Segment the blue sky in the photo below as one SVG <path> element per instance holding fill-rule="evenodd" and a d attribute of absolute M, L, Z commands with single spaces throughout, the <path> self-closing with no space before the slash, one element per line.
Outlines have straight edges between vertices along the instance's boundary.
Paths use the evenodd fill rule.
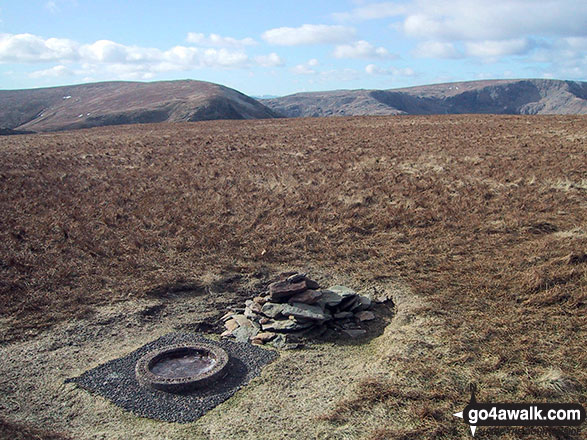
<path fill-rule="evenodd" d="M 382 2 L 360 1 L 209 1 L 38 0 L 19 1 L 0 1 L 0 89 L 32 88 L 110 80 L 132 80 L 149 81 L 191 78 L 224 84 L 251 95 L 282 95 L 303 91 L 368 88 L 392 88 L 451 81 L 498 78 L 549 78 L 583 80 L 587 79 L 587 2 L 583 0 L 403 0 Z"/>

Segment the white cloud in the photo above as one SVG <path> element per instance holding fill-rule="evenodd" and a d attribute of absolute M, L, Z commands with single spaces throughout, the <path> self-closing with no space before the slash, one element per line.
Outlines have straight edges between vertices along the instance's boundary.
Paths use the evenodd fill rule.
<path fill-rule="evenodd" d="M 530 61 L 550 64 L 550 70 L 549 75 L 553 76 L 573 78 L 584 80 L 587 76 L 587 38 L 579 37 L 569 37 L 556 40 L 549 44 L 545 43 L 541 44 L 529 57 Z"/>
<path fill-rule="evenodd" d="M 433 58 L 452 59 L 461 58 L 463 55 L 455 48 L 454 44 L 449 42 L 433 41 L 424 41 L 426 42 L 419 43 L 414 52 L 416 56 L 424 58 Z"/>
<path fill-rule="evenodd" d="M 240 40 L 230 37 L 224 37 L 214 33 L 210 34 L 206 37 L 204 33 L 195 33 L 191 32 L 187 34 L 186 42 L 207 47 L 228 47 L 239 48 L 258 44 L 255 40 L 249 37 Z"/>
<path fill-rule="evenodd" d="M 386 58 L 395 58 L 395 55 L 390 54 L 388 50 L 382 47 L 375 47 L 366 41 L 362 40 L 349 44 L 336 46 L 333 54 L 335 58 L 344 59 L 363 59 Z"/>
<path fill-rule="evenodd" d="M 298 64 L 292 68 L 292 72 L 295 74 L 302 75 L 313 75 L 317 74 L 317 71 L 311 68 L 304 64 Z"/>
<path fill-rule="evenodd" d="M 393 2 L 383 2 L 381 3 L 373 3 L 358 7 L 349 12 L 336 13 L 332 14 L 333 18 L 340 21 L 347 21 L 354 20 L 359 21 L 364 20 L 381 19 L 401 15 L 406 12 L 406 6 L 402 4 L 398 4 Z"/>
<path fill-rule="evenodd" d="M 273 52 L 267 55 L 261 55 L 254 58 L 255 62 L 261 66 L 266 67 L 279 67 L 285 64 L 284 60 L 277 54 Z"/>
<path fill-rule="evenodd" d="M 190 68 L 211 67 L 244 67 L 248 61 L 248 57 L 244 52 L 238 51 L 232 51 L 224 48 L 218 49 L 209 48 L 205 49 L 181 46 L 177 46 L 161 54 L 160 61 L 164 64 L 170 64 L 186 70 Z"/>
<path fill-rule="evenodd" d="M 0 34 L 0 63 L 16 62 L 29 63 L 56 62 L 60 64 L 78 62 L 82 65 L 81 74 L 90 75 L 96 70 L 135 76 L 149 75 L 154 72 L 181 71 L 202 68 L 235 68 L 244 67 L 250 64 L 249 56 L 241 50 L 235 50 L 224 48 L 207 48 L 176 46 L 167 50 L 124 45 L 110 40 L 100 40 L 90 44 L 82 45 L 72 40 L 52 38 L 47 39 L 31 34 Z M 36 77 L 57 75 L 64 72 L 59 65 L 55 68 L 31 73 Z M 275 54 L 271 54 L 260 60 L 267 64 L 279 63 L 280 58 Z"/>
<path fill-rule="evenodd" d="M 71 40 L 54 38 L 44 39 L 35 35 L 29 34 L 0 34 L 0 62 L 44 62 L 55 61 L 74 60 L 78 58 L 78 43 Z"/>
<path fill-rule="evenodd" d="M 294 74 L 303 75 L 314 75 L 318 74 L 318 70 L 313 69 L 319 65 L 319 61 L 314 58 L 309 60 L 305 63 L 294 66 L 291 70 Z"/>
<path fill-rule="evenodd" d="M 524 35 L 538 34 L 543 35 L 585 35 L 586 30 L 587 3 L 570 0 L 494 0 L 490 2 L 483 0 L 415 0 L 410 3 L 403 24 L 403 30 L 407 35 L 418 38 L 460 40 L 503 40 L 519 38 Z"/>
<path fill-rule="evenodd" d="M 355 31 L 353 28 L 339 25 L 319 25 L 305 24 L 297 28 L 285 27 L 270 29 L 262 34 L 262 38 L 270 44 L 286 46 L 310 45 L 325 44 L 334 44 L 347 42 L 353 39 L 355 35 Z"/>
<path fill-rule="evenodd" d="M 573 41 L 578 42 L 587 37 L 587 2 L 572 0 L 405 0 L 394 2 L 359 2 L 359 6 L 348 12 L 338 13 L 333 16 L 341 20 L 371 20 L 383 18 L 391 18 L 390 28 L 417 40 L 418 44 L 414 52 L 415 56 L 450 59 L 464 56 L 480 58 L 484 61 L 496 61 L 501 58 L 514 55 L 530 56 L 534 53 L 546 54 L 550 52 L 541 48 L 537 42 L 543 38 L 552 42 L 559 46 L 565 46 L 569 56 L 573 55 L 575 64 L 581 64 L 584 59 L 579 50 L 572 48 Z M 456 48 L 463 46 L 463 53 Z"/>
<path fill-rule="evenodd" d="M 527 53 L 532 47 L 531 43 L 528 39 L 522 38 L 521 39 L 503 40 L 493 40 L 474 42 L 468 42 L 465 44 L 467 54 L 477 57 L 489 59 L 496 59 L 504 56 L 515 55 L 521 55 Z"/>
<path fill-rule="evenodd" d="M 51 68 L 43 70 L 36 71 L 29 74 L 29 78 L 44 78 L 48 77 L 53 78 L 68 76 L 72 75 L 74 73 L 70 69 L 63 65 L 58 65 Z"/>
<path fill-rule="evenodd" d="M 392 67 L 386 68 L 382 68 L 374 64 L 370 64 L 365 67 L 365 72 L 370 75 L 378 75 L 401 76 L 408 77 L 415 76 L 415 71 L 410 68 L 398 68 Z"/>

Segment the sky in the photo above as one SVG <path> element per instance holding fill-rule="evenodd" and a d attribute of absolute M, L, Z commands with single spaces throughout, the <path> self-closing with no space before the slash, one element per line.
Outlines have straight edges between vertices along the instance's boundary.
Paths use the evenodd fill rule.
<path fill-rule="evenodd" d="M 115 80 L 149 81 L 183 79 L 195 79 L 219 83 L 253 96 L 273 95 L 280 96 L 297 92 L 342 89 L 386 89 L 455 81 L 512 78 L 551 78 L 584 81 L 587 77 L 587 0 L 403 0 L 379 2 L 355 0 L 274 1 L 118 0 L 0 0 L 0 89 L 21 89 Z"/>

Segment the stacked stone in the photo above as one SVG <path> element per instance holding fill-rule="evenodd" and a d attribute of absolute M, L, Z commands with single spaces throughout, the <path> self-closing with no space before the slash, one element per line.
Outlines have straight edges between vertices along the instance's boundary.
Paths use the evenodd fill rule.
<path fill-rule="evenodd" d="M 371 300 L 367 297 L 358 294 L 350 288 L 339 285 L 332 286 L 327 289 L 321 289 L 318 283 L 308 278 L 305 274 L 291 273 L 285 278 L 269 285 L 267 294 L 246 301 L 243 313 L 228 313 L 223 318 L 226 330 L 221 336 L 232 337 L 243 343 L 249 341 L 256 344 L 264 344 L 269 342 L 282 347 L 302 338 L 322 335 L 330 329 L 341 332 L 351 337 L 357 337 L 367 332 L 361 328 L 360 323 L 374 319 L 374 315 L 370 310 Z"/>

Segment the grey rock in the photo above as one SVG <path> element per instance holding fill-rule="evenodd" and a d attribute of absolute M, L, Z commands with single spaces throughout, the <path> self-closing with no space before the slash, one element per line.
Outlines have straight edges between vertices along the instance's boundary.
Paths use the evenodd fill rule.
<path fill-rule="evenodd" d="M 321 296 L 316 303 L 318 305 L 322 308 L 328 307 L 329 308 L 333 308 L 339 305 L 343 298 L 342 296 L 337 293 L 333 292 L 329 290 L 321 290 L 322 295 Z"/>
<path fill-rule="evenodd" d="M 261 306 L 265 304 L 268 300 L 266 297 L 260 296 L 256 296 L 258 297 L 254 297 L 253 300 L 255 302 Z"/>
<path fill-rule="evenodd" d="M 256 324 L 243 315 L 236 315 L 232 318 L 238 323 L 239 327 L 254 328 L 259 326 Z"/>
<path fill-rule="evenodd" d="M 361 329 L 360 325 L 359 325 L 355 322 L 348 321 L 343 323 L 342 324 L 341 328 L 346 329 Z"/>
<path fill-rule="evenodd" d="M 320 298 L 322 296 L 322 292 L 314 290 L 308 289 L 306 291 L 296 294 L 289 298 L 288 302 L 293 303 L 295 302 L 300 303 L 313 304 L 317 302 Z"/>
<path fill-rule="evenodd" d="M 244 316 L 248 318 L 250 320 L 254 322 L 259 322 L 260 319 L 264 317 L 260 314 L 255 312 L 248 307 L 246 307 L 244 312 Z"/>
<path fill-rule="evenodd" d="M 334 314 L 334 318 L 337 319 L 343 319 L 350 318 L 354 316 L 354 313 L 352 312 L 342 311 L 344 312 L 339 312 Z"/>
<path fill-rule="evenodd" d="M 248 327 L 242 326 L 232 331 L 232 336 L 239 342 L 248 342 L 252 338 L 259 333 L 259 329 L 254 327 Z"/>
<path fill-rule="evenodd" d="M 262 343 L 265 343 L 270 341 L 275 338 L 276 334 L 272 332 L 261 332 L 257 334 L 252 338 L 252 342 L 258 341 Z"/>
<path fill-rule="evenodd" d="M 307 289 L 307 285 L 305 280 L 295 283 L 290 283 L 286 281 L 281 281 L 273 283 L 269 286 L 269 300 L 273 302 L 282 302 L 286 301 L 292 296 L 297 293 L 303 292 Z"/>
<path fill-rule="evenodd" d="M 316 281 L 306 278 L 306 284 L 308 289 L 312 289 L 315 290 L 320 288 L 320 286 Z"/>
<path fill-rule="evenodd" d="M 332 315 L 326 312 L 318 305 L 313 305 L 302 303 L 295 303 L 291 304 L 285 304 L 281 313 L 284 315 L 291 316 L 298 320 L 312 320 L 322 322 L 332 319 Z"/>
<path fill-rule="evenodd" d="M 329 287 L 327 290 L 334 292 L 338 294 L 344 298 L 344 297 L 357 295 L 355 291 L 352 289 L 348 287 L 340 285 L 336 285 Z"/>
<path fill-rule="evenodd" d="M 357 312 L 370 309 L 371 308 L 372 302 L 370 298 L 365 296 L 359 295 L 356 302 L 353 306 L 351 310 Z"/>
<path fill-rule="evenodd" d="M 239 326 L 238 322 L 234 319 L 230 319 L 224 323 L 224 325 L 229 332 L 231 332 L 237 328 L 239 327 Z"/>
<path fill-rule="evenodd" d="M 310 327 L 314 325 L 312 322 L 308 322 L 302 323 L 303 322 L 298 322 L 292 319 L 287 319 L 283 320 L 272 320 L 267 323 L 262 325 L 263 332 L 264 331 L 288 332 L 302 330 Z"/>
<path fill-rule="evenodd" d="M 369 311 L 361 311 L 357 313 L 356 312 L 355 316 L 358 320 L 362 322 L 365 321 L 369 321 L 375 319 L 375 316 L 373 312 Z"/>
<path fill-rule="evenodd" d="M 271 318 L 275 318 L 281 314 L 283 310 L 284 304 L 278 304 L 270 302 L 267 302 L 262 306 L 261 313 L 266 316 Z"/>
<path fill-rule="evenodd" d="M 248 308 L 252 311 L 256 313 L 261 313 L 261 311 L 262 305 L 252 300 L 247 300 L 245 303 L 245 309 Z"/>
<path fill-rule="evenodd" d="M 221 319 L 224 323 L 225 322 L 232 318 L 234 314 L 235 313 L 229 312 L 227 313 L 221 317 Z"/>
<path fill-rule="evenodd" d="M 350 296 L 344 297 L 338 307 L 340 311 L 349 311 L 353 308 L 356 303 L 358 299 L 358 296 L 354 295 L 355 296 Z"/>

